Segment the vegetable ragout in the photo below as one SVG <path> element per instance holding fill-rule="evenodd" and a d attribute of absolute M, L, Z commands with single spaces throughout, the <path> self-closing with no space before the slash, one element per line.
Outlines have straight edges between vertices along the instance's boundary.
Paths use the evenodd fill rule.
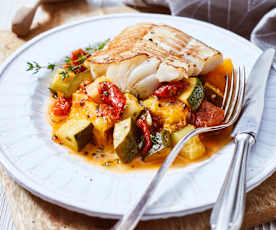
<path fill-rule="evenodd" d="M 54 74 L 50 88 L 52 95 L 48 111 L 50 123 L 53 128 L 53 140 L 57 143 L 66 146 L 91 160 L 104 166 L 115 167 L 119 165 L 126 165 L 131 168 L 146 167 L 160 164 L 182 137 L 195 128 L 219 125 L 223 123 L 224 112 L 221 108 L 226 80 L 226 75 L 232 73 L 233 67 L 231 59 L 225 59 L 218 63 L 211 70 L 196 75 L 186 76 L 180 78 L 164 80 L 164 72 L 158 82 L 144 84 L 143 80 L 148 77 L 136 81 L 135 86 L 143 84 L 144 90 L 128 90 L 113 80 L 116 66 L 112 66 L 112 71 L 106 70 L 107 65 L 120 65 L 116 63 L 110 63 L 95 67 L 94 57 L 114 47 L 113 39 L 110 43 L 102 43 L 99 47 L 92 50 L 78 49 L 70 55 L 62 66 L 54 64 L 47 68 L 52 70 L 57 68 Z M 184 147 L 178 156 L 175 164 L 182 166 L 188 163 L 204 159 L 212 154 L 228 143 L 230 139 L 229 135 L 230 131 L 226 130 L 219 132 L 194 136 Z M 134 63 L 126 64 L 127 60 L 121 62 L 134 73 L 145 62 L 152 64 L 152 62 L 143 58 L 137 61 L 137 56 L 132 58 Z M 42 67 L 37 63 L 28 63 L 30 70 L 39 71 Z M 125 74 L 124 66 L 120 66 L 121 70 Z M 33 65 L 33 69 L 29 65 Z"/>

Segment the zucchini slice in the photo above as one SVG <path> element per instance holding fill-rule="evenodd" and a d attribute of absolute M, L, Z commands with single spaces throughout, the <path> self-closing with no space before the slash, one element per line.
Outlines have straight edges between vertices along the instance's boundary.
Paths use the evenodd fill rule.
<path fill-rule="evenodd" d="M 145 162 L 162 160 L 163 159 L 168 155 L 171 150 L 171 137 L 170 133 L 166 130 L 162 130 L 161 132 L 158 132 L 153 136 L 152 137 L 153 146 L 152 147 L 149 151 L 148 155 L 146 155 L 143 159 Z"/>
<path fill-rule="evenodd" d="M 88 143 L 92 141 L 93 137 L 93 126 L 91 122 L 87 120 L 83 119 L 77 120 L 79 119 L 71 119 L 67 121 L 57 130 L 56 134 L 57 138 L 61 141 L 61 143 L 69 147 L 75 151 L 79 151 L 83 149 Z"/>
<path fill-rule="evenodd" d="M 204 97 L 204 92 L 203 87 L 201 82 L 198 78 L 194 77 L 187 79 L 188 80 L 190 84 L 188 88 L 178 97 L 178 99 L 190 107 L 193 111 L 197 109 L 200 105 Z"/>
<path fill-rule="evenodd" d="M 218 107 L 221 107 L 223 100 L 223 94 L 219 89 L 207 82 L 206 82 L 204 86 L 204 92 L 206 100 L 207 100 L 213 104 Z"/>
<path fill-rule="evenodd" d="M 124 163 L 128 163 L 132 161 L 135 156 L 139 153 L 138 145 L 136 141 L 136 126 L 133 120 L 130 117 L 126 119 L 119 122 L 115 124 L 113 135 L 113 139 L 114 149 L 117 154 L 122 162 Z"/>
<path fill-rule="evenodd" d="M 179 154 L 180 158 L 181 156 L 183 157 L 190 160 L 194 160 L 199 158 L 203 156 L 205 153 L 205 147 L 202 143 L 198 135 L 197 135 L 193 137 L 185 144 L 185 145 Z M 172 141 L 173 145 L 176 145 L 180 139 L 184 136 L 189 132 L 195 128 L 194 126 L 189 124 L 185 127 L 172 134 Z"/>
<path fill-rule="evenodd" d="M 143 106 L 140 105 L 137 98 L 134 96 L 128 93 L 123 94 L 125 95 L 126 99 L 126 103 L 125 110 L 124 110 L 122 118 L 125 119 L 129 117 L 133 118 L 133 120 L 137 120 L 135 119 L 139 116 L 143 109 Z"/>
<path fill-rule="evenodd" d="M 51 92 L 56 93 L 60 92 L 61 93 L 65 96 L 63 97 L 71 97 L 72 94 L 77 90 L 80 85 L 81 82 L 85 80 L 92 80 L 92 77 L 90 72 L 88 71 L 86 71 L 76 74 L 74 72 L 70 71 L 68 75 L 64 78 L 62 74 L 61 73 L 65 70 L 63 69 L 59 69 L 55 74 L 53 78 L 52 83 L 49 89 L 50 89 Z"/>

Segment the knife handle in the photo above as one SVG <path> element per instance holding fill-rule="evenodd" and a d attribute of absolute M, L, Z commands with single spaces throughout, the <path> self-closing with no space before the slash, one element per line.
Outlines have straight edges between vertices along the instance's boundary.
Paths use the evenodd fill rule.
<path fill-rule="evenodd" d="M 255 142 L 255 138 L 251 135 L 246 133 L 242 133 L 235 136 L 235 150 L 233 155 L 232 160 L 218 198 L 212 212 L 210 222 L 212 230 L 239 230 L 242 224 L 245 207 L 246 179 L 246 168 L 247 156 L 250 149 Z"/>

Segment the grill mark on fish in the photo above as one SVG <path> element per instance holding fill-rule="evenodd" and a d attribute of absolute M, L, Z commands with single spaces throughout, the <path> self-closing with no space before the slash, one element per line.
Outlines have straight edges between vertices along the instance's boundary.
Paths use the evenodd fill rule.
<path fill-rule="evenodd" d="M 167 25 L 157 25 L 149 23 L 141 23 L 124 29 L 120 34 L 110 41 L 104 49 L 96 52 L 88 60 L 91 64 L 91 72 L 94 73 L 93 77 L 101 76 L 101 74 L 105 74 L 109 68 L 109 66 L 114 64 L 112 73 L 115 73 L 116 77 L 107 76 L 113 83 L 129 87 L 127 83 L 122 83 L 121 81 L 128 81 L 128 76 L 132 73 L 127 69 L 122 72 L 120 65 L 128 59 L 131 63 L 136 56 L 144 55 L 148 58 L 155 58 L 160 61 L 154 74 L 160 82 L 166 81 L 177 80 L 206 73 L 213 69 L 218 65 L 222 63 L 223 59 L 221 53 L 200 41 L 177 29 Z M 144 77 L 133 75 L 132 82 L 141 81 L 148 76 Z M 104 66 L 104 70 L 97 71 L 100 65 Z M 127 90 L 131 91 L 132 89 L 123 87 L 123 90 Z M 134 65 L 139 66 L 140 64 L 133 61 Z M 116 71 L 121 72 L 118 75 Z"/>

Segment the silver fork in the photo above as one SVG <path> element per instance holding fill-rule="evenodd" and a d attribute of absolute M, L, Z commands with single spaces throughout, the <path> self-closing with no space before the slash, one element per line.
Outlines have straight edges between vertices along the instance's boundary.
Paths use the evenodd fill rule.
<path fill-rule="evenodd" d="M 224 110 L 224 124 L 217 126 L 198 128 L 191 131 L 180 140 L 175 146 L 167 157 L 158 171 L 142 196 L 128 212 L 113 226 L 112 230 L 130 230 L 134 229 L 140 219 L 145 211 L 147 205 L 158 185 L 171 165 L 174 161 L 177 156 L 186 143 L 194 136 L 199 134 L 223 129 L 233 125 L 238 118 L 241 111 L 244 96 L 245 86 L 245 71 L 243 67 L 243 69 L 239 68 L 238 70 L 231 73 L 231 78 L 227 75 L 225 91 L 222 106 Z"/>

